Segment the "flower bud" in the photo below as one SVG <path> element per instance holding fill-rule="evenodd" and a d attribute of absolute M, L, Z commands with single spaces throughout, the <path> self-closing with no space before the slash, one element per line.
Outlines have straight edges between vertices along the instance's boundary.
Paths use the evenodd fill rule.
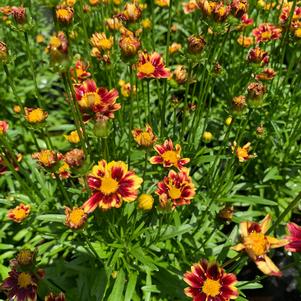
<path fill-rule="evenodd" d="M 208 143 L 210 143 L 212 141 L 213 137 L 212 133 L 208 131 L 205 131 L 203 134 L 202 138 L 203 142 Z"/>
<path fill-rule="evenodd" d="M 227 126 L 230 126 L 233 120 L 234 119 L 230 116 L 226 118 L 225 123 Z"/>
<path fill-rule="evenodd" d="M 23 7 L 13 7 L 12 10 L 12 14 L 16 23 L 20 24 L 24 24 L 26 21 L 26 9 Z"/>
<path fill-rule="evenodd" d="M 141 45 L 139 40 L 132 35 L 128 36 L 122 36 L 119 42 L 119 46 L 121 50 L 122 55 L 125 57 L 131 57 L 136 55 Z"/>
<path fill-rule="evenodd" d="M 1 60 L 4 64 L 7 61 L 8 57 L 8 52 L 6 44 L 4 42 L 0 41 L 0 62 Z"/>
<path fill-rule="evenodd" d="M 197 54 L 201 53 L 204 48 L 206 44 L 206 43 L 205 39 L 201 36 L 200 35 L 198 36 L 192 36 L 188 37 L 188 51 L 193 54 Z"/>
<path fill-rule="evenodd" d="M 151 196 L 153 195 L 147 194 L 143 194 L 139 197 L 138 202 L 138 207 L 139 209 L 148 210 L 152 209 L 154 201 L 153 197 Z"/>
<path fill-rule="evenodd" d="M 178 65 L 174 71 L 173 74 L 177 83 L 179 84 L 183 84 L 187 81 L 188 77 L 188 74 L 184 66 L 180 65 Z"/>
<path fill-rule="evenodd" d="M 0 135 L 3 135 L 4 134 L 8 131 L 9 125 L 6 121 L 2 120 L 0 120 Z"/>
<path fill-rule="evenodd" d="M 98 120 L 97 120 L 94 126 L 93 131 L 96 137 L 103 138 L 104 138 L 108 137 L 110 130 L 108 124 L 108 120 L 102 119 Z"/>
<path fill-rule="evenodd" d="M 247 88 L 248 92 L 248 100 L 251 105 L 255 107 L 261 106 L 263 102 L 263 97 L 266 92 L 266 87 L 260 82 L 253 82 L 249 84 Z"/>
<path fill-rule="evenodd" d="M 236 96 L 238 97 L 234 97 L 232 101 L 232 104 L 234 111 L 238 113 L 242 112 L 245 108 L 247 104 L 246 103 L 246 97 L 244 96 Z"/>

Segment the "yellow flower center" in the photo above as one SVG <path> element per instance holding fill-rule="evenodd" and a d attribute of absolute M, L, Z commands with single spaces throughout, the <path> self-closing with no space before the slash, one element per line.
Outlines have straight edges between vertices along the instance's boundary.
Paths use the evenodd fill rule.
<path fill-rule="evenodd" d="M 119 186 L 118 182 L 114 179 L 110 177 L 104 177 L 103 179 L 102 177 L 101 183 L 100 190 L 103 194 L 108 195 L 109 195 L 116 192 Z"/>
<path fill-rule="evenodd" d="M 176 164 L 178 161 L 178 156 L 176 152 L 174 151 L 169 150 L 162 154 L 162 157 L 164 161 L 168 161 L 172 163 L 172 164 Z"/>
<path fill-rule="evenodd" d="M 15 218 L 15 219 L 19 220 L 23 220 L 26 216 L 26 211 L 24 209 L 20 208 L 16 208 L 14 209 L 13 210 L 13 214 Z"/>
<path fill-rule="evenodd" d="M 97 105 L 101 103 L 101 99 L 100 95 L 95 92 L 87 92 L 89 93 L 85 93 L 80 102 L 80 105 L 84 107 L 89 107 L 93 105 Z"/>
<path fill-rule="evenodd" d="M 111 49 L 112 45 L 112 41 L 109 39 L 102 39 L 98 42 L 100 43 L 98 44 L 100 48 L 104 50 L 107 50 Z"/>
<path fill-rule="evenodd" d="M 301 28 L 299 28 L 295 30 L 294 35 L 299 38 L 301 38 Z"/>
<path fill-rule="evenodd" d="M 59 9 L 58 9 L 56 13 L 58 18 L 68 18 L 70 13 L 69 12 L 67 9 L 63 8 Z"/>
<path fill-rule="evenodd" d="M 149 132 L 142 132 L 140 137 L 140 141 L 141 145 L 147 146 L 151 145 L 152 141 L 152 140 L 151 136 Z"/>
<path fill-rule="evenodd" d="M 45 115 L 42 109 L 38 108 L 36 109 L 35 109 L 28 113 L 27 118 L 28 122 L 33 123 L 37 123 L 41 122 L 45 119 Z"/>
<path fill-rule="evenodd" d="M 31 263 L 32 259 L 32 252 L 29 250 L 22 250 L 18 253 L 17 257 L 17 261 L 22 265 L 29 265 L 27 264 Z"/>
<path fill-rule="evenodd" d="M 221 285 L 219 281 L 217 280 L 213 280 L 208 278 L 204 283 L 204 284 L 202 288 L 203 293 L 207 295 L 208 296 L 214 297 L 218 295 L 220 292 Z"/>
<path fill-rule="evenodd" d="M 246 249 L 252 250 L 256 256 L 260 256 L 265 254 L 267 250 L 268 244 L 264 234 L 262 233 L 258 233 L 254 231 L 255 232 L 253 232 L 245 238 L 245 242 L 244 242 Z"/>
<path fill-rule="evenodd" d="M 61 40 L 55 36 L 52 36 L 50 39 L 50 45 L 53 47 L 58 48 L 61 44 Z"/>
<path fill-rule="evenodd" d="M 84 210 L 80 208 L 76 208 L 72 210 L 69 217 L 70 223 L 74 224 L 75 225 L 80 225 L 85 214 Z"/>
<path fill-rule="evenodd" d="M 18 285 L 19 287 L 24 288 L 28 287 L 32 282 L 32 279 L 29 273 L 23 272 L 21 272 L 18 276 L 18 281 L 17 279 Z"/>
<path fill-rule="evenodd" d="M 265 39 L 270 39 L 271 37 L 271 33 L 267 31 L 265 33 L 264 31 L 261 35 L 262 38 Z"/>
<path fill-rule="evenodd" d="M 138 67 L 138 71 L 145 74 L 149 75 L 153 73 L 154 73 L 155 69 L 155 67 L 149 62 L 146 63 Z"/>
<path fill-rule="evenodd" d="M 180 198 L 181 194 L 181 190 L 180 189 L 175 187 L 171 187 L 169 190 L 169 195 L 172 199 L 176 199 Z"/>
<path fill-rule="evenodd" d="M 43 165 L 47 165 L 51 164 L 53 157 L 53 155 L 51 151 L 47 150 L 44 150 L 40 152 L 39 160 Z"/>

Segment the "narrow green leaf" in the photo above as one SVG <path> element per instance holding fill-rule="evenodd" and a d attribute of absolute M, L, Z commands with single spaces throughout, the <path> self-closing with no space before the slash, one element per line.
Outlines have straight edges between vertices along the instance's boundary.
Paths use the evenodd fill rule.
<path fill-rule="evenodd" d="M 123 296 L 123 292 L 125 284 L 125 274 L 123 270 L 120 270 L 118 273 L 117 277 L 114 284 L 113 289 L 109 297 L 108 296 L 108 301 L 120 301 L 124 300 Z"/>
<path fill-rule="evenodd" d="M 124 301 L 131 301 L 134 293 L 137 281 L 138 273 L 134 272 L 131 272 L 129 275 L 129 281 L 126 290 Z"/>

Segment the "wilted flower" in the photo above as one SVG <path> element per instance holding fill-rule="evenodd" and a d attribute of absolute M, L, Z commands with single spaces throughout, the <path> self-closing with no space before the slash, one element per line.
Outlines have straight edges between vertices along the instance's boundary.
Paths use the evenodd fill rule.
<path fill-rule="evenodd" d="M 234 207 L 232 206 L 227 205 L 219 211 L 218 216 L 219 218 L 224 220 L 227 221 L 231 221 L 233 216 L 234 211 Z"/>
<path fill-rule="evenodd" d="M 248 37 L 246 36 L 240 35 L 238 39 L 237 40 L 238 43 L 242 46 L 246 48 L 249 48 L 253 43 L 253 39 L 252 37 Z"/>
<path fill-rule="evenodd" d="M 201 53 L 204 48 L 206 44 L 206 42 L 204 38 L 201 35 L 197 36 L 193 35 L 193 36 L 188 37 L 188 51 L 193 54 L 197 54 Z"/>
<path fill-rule="evenodd" d="M 175 79 L 178 84 L 183 84 L 187 81 L 188 77 L 188 74 L 184 66 L 182 65 L 178 65 L 174 71 L 173 70 L 173 75 Z"/>
<path fill-rule="evenodd" d="M 57 171 L 58 174 L 60 179 L 62 180 L 67 179 L 71 176 L 70 170 L 70 166 L 64 161 L 60 161 L 60 166 Z"/>
<path fill-rule="evenodd" d="M 1 287 L 7 293 L 9 300 L 22 301 L 36 301 L 37 297 L 37 281 L 36 276 L 28 272 L 19 272 L 14 269 L 9 272 L 9 276 L 5 279 Z"/>
<path fill-rule="evenodd" d="M 142 11 L 139 5 L 139 3 L 135 2 L 133 3 L 127 2 L 124 8 L 123 12 L 118 15 L 119 18 L 125 21 L 131 22 L 135 22 L 136 21 L 141 17 Z"/>
<path fill-rule="evenodd" d="M 132 134 L 134 138 L 138 145 L 146 147 L 148 147 L 152 145 L 156 142 L 157 138 L 157 137 L 154 133 L 150 125 L 148 124 L 146 124 L 146 126 L 145 130 L 139 129 L 141 128 L 134 128 L 136 129 L 132 130 Z"/>
<path fill-rule="evenodd" d="M 0 120 L 0 135 L 1 135 L 5 134 L 8 130 L 9 126 L 8 122 L 4 120 Z"/>
<path fill-rule="evenodd" d="M 266 86 L 265 86 L 260 82 L 253 82 L 249 84 L 247 88 L 248 94 L 248 101 L 251 105 L 255 106 L 259 106 L 262 104 L 263 96 L 265 95 L 266 91 Z"/>
<path fill-rule="evenodd" d="M 247 58 L 249 62 L 255 63 L 268 64 L 269 60 L 269 56 L 267 51 L 265 51 L 258 47 L 257 47 L 250 49 L 250 50 Z"/>
<path fill-rule="evenodd" d="M 193 301 L 228 301 L 231 299 L 236 299 L 238 296 L 238 290 L 235 286 L 237 282 L 236 276 L 230 273 L 226 273 L 223 268 L 219 267 L 216 263 L 209 263 L 204 259 L 195 264 L 191 267 L 191 271 L 186 272 L 184 275 L 184 280 L 190 287 L 185 288 L 185 294 L 189 297 L 193 298 Z"/>
<path fill-rule="evenodd" d="M 69 207 L 65 207 L 65 212 L 66 218 L 65 223 L 69 228 L 74 229 L 78 229 L 82 227 L 85 223 L 87 219 L 88 215 L 87 215 L 82 207 L 75 207 L 71 209 Z"/>
<path fill-rule="evenodd" d="M 251 144 L 250 142 L 246 143 L 243 147 L 237 146 L 236 140 L 235 142 L 234 140 L 232 147 L 231 145 L 232 151 L 233 154 L 234 152 L 240 162 L 244 162 L 252 158 L 255 158 L 256 156 L 256 154 L 249 154 L 249 152 L 251 148 Z"/>
<path fill-rule="evenodd" d="M 146 53 L 144 52 L 140 52 L 139 55 L 139 59 L 137 67 L 137 72 L 138 70 L 137 76 L 139 79 L 148 78 L 167 78 L 170 76 L 170 72 L 168 68 L 165 67 L 163 60 L 159 53 L 155 52 L 151 54 Z"/>
<path fill-rule="evenodd" d="M 92 196 L 82 205 L 86 213 L 91 213 L 98 207 L 103 209 L 118 208 L 122 205 L 123 201 L 128 202 L 133 202 L 137 197 L 140 186 L 143 180 L 136 175 L 134 171 L 128 170 L 127 164 L 121 161 L 113 161 L 108 163 L 104 160 L 100 160 L 93 168 L 88 178 L 88 184 L 93 192 Z"/>
<path fill-rule="evenodd" d="M 247 13 L 249 5 L 248 2 L 248 0 L 233 0 L 231 4 L 231 6 L 232 12 L 235 17 L 240 18 L 246 13 Z"/>
<path fill-rule="evenodd" d="M 83 150 L 79 149 L 74 149 L 64 154 L 64 161 L 71 167 L 77 167 L 81 166 L 85 158 Z"/>
<path fill-rule="evenodd" d="M 173 54 L 181 50 L 182 46 L 181 44 L 175 42 L 173 43 L 169 46 L 169 53 L 172 54 Z"/>
<path fill-rule="evenodd" d="M 29 123 L 34 124 L 43 123 L 41 122 L 45 121 L 48 116 L 48 113 L 43 110 L 44 109 L 38 108 L 25 108 L 25 118 Z"/>
<path fill-rule="evenodd" d="M 255 80 L 271 80 L 276 76 L 276 72 L 271 68 L 265 68 L 261 73 L 257 74 L 255 78 L 257 79 Z"/>
<path fill-rule="evenodd" d="M 181 158 L 181 146 L 178 144 L 176 144 L 175 149 L 173 143 L 171 139 L 167 139 L 162 145 L 155 145 L 154 148 L 158 154 L 158 155 L 154 156 L 150 158 L 150 163 L 153 164 L 163 164 L 164 167 L 169 167 L 176 166 L 180 171 L 183 167 L 183 166 L 190 162 L 190 158 Z"/>
<path fill-rule="evenodd" d="M 94 80 L 87 80 L 79 86 L 75 88 L 76 98 L 80 107 L 84 109 L 91 109 L 95 113 L 99 113 L 109 118 L 114 118 L 114 112 L 121 108 L 120 104 L 116 103 L 116 99 L 118 98 L 118 92 L 116 89 L 112 89 L 109 91 L 103 87 L 98 88 Z"/>
<path fill-rule="evenodd" d="M 232 105 L 234 110 L 239 113 L 240 112 L 241 112 L 245 109 L 246 105 L 246 97 L 241 95 L 242 96 L 237 96 L 232 99 Z"/>
<path fill-rule="evenodd" d="M 287 227 L 289 234 L 290 235 L 285 238 L 290 242 L 285 246 L 285 249 L 291 252 L 301 252 L 301 227 L 294 223 L 291 222 L 287 224 Z"/>
<path fill-rule="evenodd" d="M 63 301 L 67 300 L 65 298 L 65 294 L 62 292 L 61 292 L 58 294 L 50 293 L 46 296 L 45 297 L 44 301 Z"/>
<path fill-rule="evenodd" d="M 21 249 L 16 256 L 16 258 L 10 261 L 10 266 L 15 268 L 20 267 L 27 267 L 32 265 L 35 263 L 36 251 L 32 251 L 29 249 Z"/>
<path fill-rule="evenodd" d="M 7 218 L 17 223 L 21 223 L 23 220 L 27 218 L 30 213 L 30 209 L 31 207 L 30 205 L 26 205 L 22 203 L 19 204 L 21 205 L 19 205 L 14 208 L 9 210 L 7 214 Z"/>
<path fill-rule="evenodd" d="M 12 7 L 12 14 L 16 23 L 20 24 L 24 24 L 26 21 L 26 10 L 25 8 L 21 6 L 22 7 Z"/>
<path fill-rule="evenodd" d="M 148 210 L 152 209 L 154 201 L 154 200 L 151 194 L 141 194 L 138 199 L 138 208 L 144 210 Z"/>
<path fill-rule="evenodd" d="M 177 173 L 173 170 L 170 170 L 168 176 L 164 177 L 163 181 L 162 181 L 157 184 L 158 188 L 156 191 L 156 194 L 159 195 L 160 203 L 172 202 L 173 207 L 191 204 L 191 201 L 195 195 L 195 187 L 189 174 L 189 170 L 185 168 L 181 168 L 183 169 Z"/>
<path fill-rule="evenodd" d="M 272 24 L 268 23 L 261 23 L 257 28 L 253 29 L 252 33 L 254 36 L 256 40 L 256 43 L 265 42 L 267 42 L 271 40 L 276 40 L 280 38 L 282 30 Z"/>
<path fill-rule="evenodd" d="M 249 256 L 256 264 L 259 269 L 265 274 L 273 276 L 281 276 L 281 272 L 267 255 L 267 254 L 270 249 L 284 246 L 289 242 L 285 239 L 278 240 L 277 238 L 266 235 L 265 234 L 269 228 L 271 217 L 269 214 L 259 223 L 247 221 L 240 223 L 240 234 L 243 242 L 231 248 L 236 251 L 240 251 L 245 250 Z"/>
<path fill-rule="evenodd" d="M 61 23 L 66 24 L 70 24 L 73 18 L 74 12 L 73 8 L 69 6 L 63 5 L 58 5 L 56 8 L 56 19 Z"/>
<path fill-rule="evenodd" d="M 37 160 L 41 166 L 48 168 L 53 167 L 58 161 L 62 159 L 62 155 L 59 153 L 54 152 L 56 151 L 46 149 L 44 150 L 39 151 L 41 152 L 37 152 L 33 154 L 32 153 L 32 158 Z"/>
<path fill-rule="evenodd" d="M 191 0 L 188 2 L 182 2 L 183 10 L 185 14 L 188 14 L 194 12 L 196 9 L 197 11 L 198 6 L 196 2 L 196 0 Z"/>
<path fill-rule="evenodd" d="M 131 57 L 136 55 L 141 45 L 139 40 L 133 35 L 122 35 L 120 40 L 119 42 L 119 46 L 121 50 L 122 55 L 125 57 Z"/>
<path fill-rule="evenodd" d="M 75 131 L 73 131 L 68 135 L 64 135 L 65 139 L 71 143 L 76 144 L 80 142 L 80 138 L 78 133 L 75 129 Z"/>
<path fill-rule="evenodd" d="M 7 61 L 8 55 L 7 45 L 2 41 L 0 41 L 0 61 L 5 62 Z"/>

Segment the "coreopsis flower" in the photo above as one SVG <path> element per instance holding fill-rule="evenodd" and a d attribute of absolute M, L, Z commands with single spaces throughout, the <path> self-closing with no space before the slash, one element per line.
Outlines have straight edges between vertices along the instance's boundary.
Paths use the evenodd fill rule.
<path fill-rule="evenodd" d="M 8 122 L 4 120 L 0 120 L 0 135 L 1 135 L 5 134 L 8 130 L 9 126 Z"/>
<path fill-rule="evenodd" d="M 91 73 L 87 71 L 89 67 L 90 66 L 86 63 L 80 60 L 77 60 L 75 64 L 75 67 L 71 67 L 70 70 L 71 76 L 73 81 L 76 82 L 82 82 L 91 76 Z"/>
<path fill-rule="evenodd" d="M 74 9 L 72 7 L 65 5 L 58 5 L 56 8 L 56 18 L 58 21 L 59 22 L 65 24 L 70 24 L 72 21 L 74 13 Z"/>
<path fill-rule="evenodd" d="M 8 52 L 7 45 L 2 41 L 0 41 L 0 61 L 4 63 L 5 62 L 7 61 L 8 57 Z"/>
<path fill-rule="evenodd" d="M 63 158 L 62 154 L 56 152 L 52 150 L 44 149 L 46 150 L 42 150 L 39 152 L 35 152 L 37 153 L 32 154 L 32 158 L 38 161 L 38 163 L 42 166 L 46 168 L 50 168 L 54 166 L 57 162 Z"/>
<path fill-rule="evenodd" d="M 283 4 L 281 13 L 279 17 L 279 20 L 281 24 L 285 24 L 289 19 L 290 14 L 292 9 L 292 3 L 294 2 L 289 2 Z M 296 20 L 301 19 L 301 7 L 297 6 L 295 6 L 294 12 L 292 16 L 292 22 L 294 22 Z"/>
<path fill-rule="evenodd" d="M 87 80 L 79 86 L 75 88 L 76 99 L 77 99 L 79 106 L 83 109 L 91 109 L 94 113 L 98 113 L 109 118 L 114 118 L 114 112 L 121 108 L 120 104 L 116 103 L 116 99 L 119 97 L 117 89 L 111 89 L 110 91 L 103 87 L 98 88 L 94 80 Z"/>
<path fill-rule="evenodd" d="M 234 141 L 232 147 L 231 145 L 232 153 L 235 154 L 239 161 L 240 162 L 244 162 L 252 158 L 255 158 L 256 156 L 256 154 L 249 154 L 249 152 L 251 149 L 251 143 L 249 142 L 247 143 L 243 146 L 242 147 L 238 146 L 237 145 L 236 141 Z"/>
<path fill-rule="evenodd" d="M 188 36 L 187 42 L 188 40 L 188 51 L 192 54 L 197 54 L 201 53 L 205 46 L 206 46 L 206 42 L 204 38 L 200 35 L 197 36 L 193 35 L 189 37 Z"/>
<path fill-rule="evenodd" d="M 169 167 L 176 166 L 180 171 L 183 167 L 183 166 L 190 162 L 190 158 L 182 158 L 181 155 L 181 146 L 178 144 L 175 145 L 175 149 L 171 139 L 166 139 L 162 145 L 155 145 L 154 148 L 158 154 L 158 155 L 154 156 L 150 158 L 150 163 L 153 164 L 163 164 L 164 167 Z"/>
<path fill-rule="evenodd" d="M 93 193 L 91 197 L 82 205 L 86 213 L 91 213 L 98 207 L 103 209 L 118 208 L 122 205 L 123 201 L 128 202 L 133 202 L 137 197 L 139 189 L 143 180 L 136 175 L 134 171 L 128 169 L 127 164 L 121 161 L 113 161 L 108 163 L 104 160 L 100 160 L 93 168 L 88 178 L 88 184 Z"/>
<path fill-rule="evenodd" d="M 212 141 L 213 137 L 212 133 L 208 131 L 205 131 L 202 136 L 202 140 L 206 143 L 210 143 Z"/>
<path fill-rule="evenodd" d="M 248 14 L 244 14 L 241 18 L 241 20 L 240 18 L 242 24 L 244 27 L 248 26 L 253 25 L 254 21 L 253 19 L 248 17 Z"/>
<path fill-rule="evenodd" d="M 68 41 L 65 35 L 62 31 L 60 31 L 52 36 L 46 49 L 46 52 L 50 54 L 51 58 L 54 62 L 59 61 L 65 58 L 68 52 Z"/>
<path fill-rule="evenodd" d="M 256 106 L 258 106 L 262 104 L 263 97 L 265 94 L 267 90 L 265 85 L 263 83 L 259 82 L 253 82 L 249 84 L 247 88 L 248 94 L 248 101 L 251 105 Z"/>
<path fill-rule="evenodd" d="M 132 57 L 136 55 L 141 45 L 140 41 L 132 34 L 130 35 L 122 35 L 119 42 L 119 46 L 121 50 L 122 55 L 127 58 Z"/>
<path fill-rule="evenodd" d="M 271 68 L 265 68 L 261 73 L 257 74 L 255 78 L 257 79 L 255 80 L 271 80 L 276 76 L 276 72 Z"/>
<path fill-rule="evenodd" d="M 234 211 L 234 207 L 232 206 L 227 205 L 219 211 L 218 216 L 221 219 L 227 221 L 231 221 L 233 216 Z"/>
<path fill-rule="evenodd" d="M 16 258 L 10 261 L 10 266 L 13 267 L 27 267 L 33 265 L 35 262 L 36 255 L 36 251 L 32 251 L 29 249 L 21 249 L 16 256 Z"/>
<path fill-rule="evenodd" d="M 173 70 L 173 75 L 175 79 L 178 84 L 183 84 L 187 81 L 188 77 L 188 74 L 184 66 L 182 65 L 178 65 L 174 71 Z"/>
<path fill-rule="evenodd" d="M 185 294 L 193 299 L 193 301 L 228 301 L 231 299 L 235 299 L 239 296 L 238 290 L 235 286 L 237 282 L 237 279 L 235 275 L 231 273 L 226 273 L 224 269 L 220 267 L 217 263 L 208 263 L 208 260 L 203 259 L 198 263 L 194 264 L 191 268 L 191 271 L 187 271 L 184 275 L 183 280 L 190 286 L 184 289 Z"/>
<path fill-rule="evenodd" d="M 280 38 L 282 30 L 274 25 L 269 23 L 261 23 L 257 28 L 253 29 L 252 33 L 254 36 L 256 40 L 256 43 L 272 41 L 270 40 L 276 40 Z"/>
<path fill-rule="evenodd" d="M 240 233 L 242 241 L 243 242 L 231 248 L 236 251 L 240 251 L 244 250 L 255 263 L 260 270 L 265 274 L 272 276 L 281 276 L 281 272 L 277 267 L 267 255 L 270 249 L 285 246 L 289 241 L 285 239 L 278 239 L 269 235 L 265 235 L 269 227 L 271 221 L 271 217 L 268 213 L 265 218 L 261 222 L 257 223 L 258 222 L 245 221 L 240 223 Z"/>
<path fill-rule="evenodd" d="M 154 202 L 152 195 L 148 194 L 141 194 L 138 199 L 138 208 L 144 210 L 151 210 L 153 206 Z"/>
<path fill-rule="evenodd" d="M 64 161 L 59 162 L 61 163 L 61 164 L 57 171 L 58 174 L 60 179 L 62 180 L 67 179 L 71 176 L 70 170 L 70 166 Z"/>
<path fill-rule="evenodd" d="M 118 83 L 121 88 L 121 93 L 123 97 L 127 98 L 132 94 L 130 93 L 136 94 L 136 87 L 134 84 L 132 88 L 131 84 L 129 82 L 127 83 L 123 80 L 119 80 L 119 82 Z"/>
<path fill-rule="evenodd" d="M 269 56 L 267 51 L 265 51 L 262 49 L 258 47 L 257 47 L 250 49 L 250 50 L 247 58 L 249 62 L 255 63 L 268 64 L 269 60 Z"/>
<path fill-rule="evenodd" d="M 100 4 L 100 0 L 89 0 L 89 4 L 92 6 L 98 6 L 96 5 Z"/>
<path fill-rule="evenodd" d="M 198 6 L 202 12 L 205 16 L 210 16 L 212 14 L 213 10 L 215 7 L 217 3 L 212 1 L 204 0 L 196 0 Z"/>
<path fill-rule="evenodd" d="M 233 0 L 231 4 L 231 6 L 232 12 L 235 17 L 240 18 L 246 13 L 247 13 L 249 5 L 248 2 L 248 0 Z"/>
<path fill-rule="evenodd" d="M 135 2 L 133 3 L 127 2 L 125 5 L 122 13 L 118 14 L 118 17 L 122 20 L 127 21 L 132 23 L 135 22 L 141 17 L 142 11 L 139 5 L 139 3 Z"/>
<path fill-rule="evenodd" d="M 160 203 L 166 203 L 171 202 L 174 209 L 177 206 L 187 205 L 191 203 L 191 201 L 195 195 L 195 187 L 192 181 L 192 179 L 189 175 L 189 171 L 187 168 L 183 168 L 178 173 L 173 170 L 169 170 L 168 176 L 164 177 L 163 181 L 162 181 L 157 184 L 158 188 L 157 187 L 156 193 L 159 197 Z"/>
<path fill-rule="evenodd" d="M 85 159 L 84 151 L 80 149 L 74 149 L 64 154 L 64 161 L 71 167 L 80 167 L 83 163 Z"/>
<path fill-rule="evenodd" d="M 246 97 L 241 95 L 242 96 L 237 96 L 232 99 L 232 106 L 234 110 L 234 111 L 238 113 L 243 111 L 245 108 L 247 104 L 246 101 Z"/>
<path fill-rule="evenodd" d="M 136 129 L 132 130 L 132 134 L 134 138 L 138 145 L 146 147 L 150 147 L 151 146 L 156 142 L 157 138 L 157 137 L 154 133 L 150 125 L 148 124 L 146 124 L 146 126 L 145 130 L 139 129 L 141 128 L 134 128 Z"/>
<path fill-rule="evenodd" d="M 170 0 L 155 0 L 154 3 L 159 6 L 162 7 L 169 7 L 170 3 Z"/>
<path fill-rule="evenodd" d="M 286 250 L 292 252 L 301 252 L 301 227 L 296 224 L 292 222 L 291 222 L 287 224 L 287 227 L 289 234 L 286 238 L 288 241 L 289 242 L 285 247 Z"/>
<path fill-rule="evenodd" d="M 21 223 L 23 220 L 27 218 L 30 213 L 30 209 L 31 207 L 30 205 L 26 205 L 22 203 L 19 204 L 21 205 L 19 205 L 14 208 L 9 210 L 7 214 L 7 218 L 17 223 Z"/>
<path fill-rule="evenodd" d="M 78 133 L 75 129 L 75 131 L 73 131 L 68 135 L 64 135 L 65 139 L 69 142 L 73 144 L 76 144 L 80 142 L 80 138 Z"/>
<path fill-rule="evenodd" d="M 25 118 L 29 123 L 34 124 L 38 124 L 44 122 L 48 116 L 48 113 L 42 109 L 40 108 L 25 108 Z"/>
<path fill-rule="evenodd" d="M 64 301 L 66 300 L 65 295 L 63 292 L 58 293 L 60 294 L 55 294 L 51 292 L 52 293 L 50 293 L 46 296 L 45 297 L 44 301 Z"/>
<path fill-rule="evenodd" d="M 14 105 L 13 107 L 13 111 L 17 114 L 19 114 L 20 113 L 22 109 L 21 110 L 21 106 L 17 105 Z"/>
<path fill-rule="evenodd" d="M 35 39 L 38 44 L 40 44 L 44 42 L 45 41 L 45 37 L 41 34 L 37 34 L 39 35 L 36 35 Z"/>
<path fill-rule="evenodd" d="M 178 43 L 174 42 L 169 46 L 169 53 L 172 54 L 173 54 L 181 50 L 182 49 L 182 45 Z"/>
<path fill-rule="evenodd" d="M 184 2 L 182 3 L 184 14 L 188 14 L 192 13 L 198 9 L 198 4 L 197 6 L 196 0 L 191 0 L 188 2 Z"/>
<path fill-rule="evenodd" d="M 122 23 L 118 18 L 114 17 L 112 18 L 106 19 L 105 23 L 106 25 L 109 29 L 109 30 L 114 31 L 114 30 L 117 31 L 122 27 Z"/>
<path fill-rule="evenodd" d="M 69 207 L 65 207 L 65 212 L 66 218 L 65 223 L 69 228 L 74 229 L 78 229 L 82 227 L 85 223 L 87 219 L 88 215 L 87 215 L 82 207 L 75 207 L 71 209 Z"/>
<path fill-rule="evenodd" d="M 139 58 L 137 68 L 137 72 L 138 70 L 137 76 L 139 79 L 148 78 L 169 78 L 170 74 L 170 73 L 169 69 L 165 67 L 163 60 L 159 53 L 155 52 L 154 51 L 151 55 L 145 52 L 140 52 L 139 54 Z"/>
<path fill-rule="evenodd" d="M 14 161 L 13 158 L 5 156 L 5 155 L 0 153 L 0 175 L 4 174 L 8 169 L 9 167 L 7 165 L 5 158 L 11 163 L 16 171 L 20 170 L 19 169 L 19 167 L 17 163 L 21 161 L 23 157 L 22 154 L 18 154 L 15 159 Z"/>
<path fill-rule="evenodd" d="M 90 40 L 91 44 L 95 47 L 102 51 L 106 51 L 110 50 L 113 46 L 113 38 L 112 36 L 108 38 L 107 38 L 105 33 L 97 33 L 97 32 L 93 34 Z"/>
<path fill-rule="evenodd" d="M 246 48 L 249 48 L 253 43 L 253 39 L 252 37 L 248 37 L 246 36 L 240 35 L 238 39 L 237 40 L 238 44 Z"/>
<path fill-rule="evenodd" d="M 22 7 L 12 7 L 12 14 L 14 19 L 16 23 L 21 24 L 27 23 L 26 22 L 26 10 L 25 8 L 21 6 Z"/>
<path fill-rule="evenodd" d="M 226 5 L 222 2 L 218 2 L 220 3 L 217 3 L 213 10 L 213 14 L 216 21 L 221 22 L 225 21 L 229 15 L 231 11 L 231 7 L 230 5 Z"/>
<path fill-rule="evenodd" d="M 148 18 L 144 19 L 141 21 L 142 28 L 143 27 L 145 29 L 150 29 L 152 25 L 151 20 Z"/>
<path fill-rule="evenodd" d="M 9 276 L 5 279 L 1 287 L 6 293 L 9 299 L 9 300 L 22 301 L 37 301 L 37 284 L 38 280 L 34 275 L 28 272 L 19 272 L 14 269 L 9 272 Z"/>

